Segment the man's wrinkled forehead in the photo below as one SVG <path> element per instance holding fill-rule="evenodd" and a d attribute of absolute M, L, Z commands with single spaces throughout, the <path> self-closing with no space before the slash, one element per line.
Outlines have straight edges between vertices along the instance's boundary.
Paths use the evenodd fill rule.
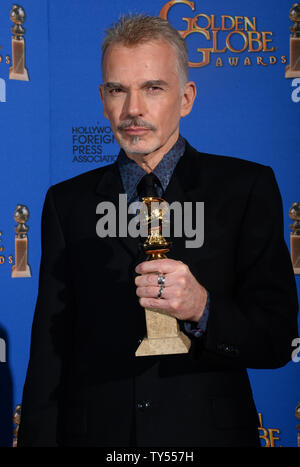
<path fill-rule="evenodd" d="M 142 59 L 143 57 L 143 65 L 146 66 L 147 59 L 154 61 L 158 65 L 161 63 L 162 57 L 167 49 L 167 61 L 170 68 L 174 67 L 174 71 L 179 74 L 178 60 L 177 59 L 176 52 L 171 44 L 165 40 L 160 39 L 143 41 L 137 44 L 127 44 L 123 42 L 116 42 L 109 45 L 102 56 L 102 73 L 103 81 L 106 81 L 106 74 L 115 70 L 122 74 L 126 67 L 136 62 L 136 56 L 138 51 L 142 48 L 143 52 Z M 122 59 L 124 56 L 124 52 L 126 53 L 127 61 L 122 60 L 122 64 L 118 59 L 122 54 Z"/>

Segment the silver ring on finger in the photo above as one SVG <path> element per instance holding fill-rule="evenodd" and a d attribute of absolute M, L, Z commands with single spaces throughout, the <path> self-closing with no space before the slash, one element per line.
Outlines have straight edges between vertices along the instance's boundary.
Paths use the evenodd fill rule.
<path fill-rule="evenodd" d="M 165 285 L 165 276 L 161 274 L 159 274 L 158 277 L 157 281 L 158 285 L 163 286 Z"/>
<path fill-rule="evenodd" d="M 160 298 L 158 299 L 162 298 L 162 294 L 164 287 L 164 285 L 161 285 L 158 292 L 157 298 Z"/>

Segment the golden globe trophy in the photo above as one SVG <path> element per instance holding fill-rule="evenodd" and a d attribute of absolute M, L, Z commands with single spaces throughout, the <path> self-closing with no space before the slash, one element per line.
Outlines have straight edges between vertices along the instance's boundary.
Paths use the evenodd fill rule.
<path fill-rule="evenodd" d="M 169 315 L 163 310 L 150 308 L 145 310 L 147 334 L 136 351 L 135 356 L 142 356 L 176 354 L 188 353 L 191 344 L 190 340 L 184 333 L 180 331 L 177 319 Z M 140 223 L 147 226 L 148 236 L 143 246 L 144 251 L 148 256 L 149 261 L 167 258 L 166 253 L 170 250 L 171 244 L 162 235 L 162 225 L 166 220 L 167 211 L 164 204 L 165 202 L 162 198 L 154 197 L 146 197 L 141 199 L 146 209 L 140 211 Z"/>
<path fill-rule="evenodd" d="M 292 220 L 294 220 L 293 224 L 290 225 L 291 231 L 290 239 L 291 253 L 291 258 L 293 266 L 294 272 L 296 274 L 300 274 L 300 203 L 294 202 L 289 211 L 289 215 Z"/>
<path fill-rule="evenodd" d="M 20 5 L 15 4 L 12 8 L 10 14 L 10 18 L 14 25 L 11 29 L 13 34 L 12 41 L 12 66 L 9 70 L 9 79 L 20 80 L 25 81 L 29 81 L 28 73 L 25 64 L 25 45 L 24 36 L 25 30 L 22 25 L 26 18 L 24 9 Z"/>
<path fill-rule="evenodd" d="M 26 223 L 28 219 L 29 215 L 29 211 L 27 207 L 22 205 L 17 205 L 17 207 L 14 214 L 14 218 L 17 223 L 15 230 L 16 234 L 15 239 L 15 265 L 12 266 L 12 277 L 15 278 L 31 277 L 30 267 L 27 262 L 28 258 L 28 242 L 27 233 L 29 229 Z"/>
<path fill-rule="evenodd" d="M 289 16 L 290 19 L 294 24 L 289 28 L 292 33 L 290 37 L 290 65 L 287 66 L 286 69 L 285 77 L 288 78 L 300 77 L 300 3 L 295 3 L 292 7 L 290 11 Z"/>

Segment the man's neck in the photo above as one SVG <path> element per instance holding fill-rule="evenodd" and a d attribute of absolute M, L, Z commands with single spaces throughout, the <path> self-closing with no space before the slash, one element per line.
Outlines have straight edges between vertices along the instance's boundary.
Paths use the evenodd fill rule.
<path fill-rule="evenodd" d="M 151 153 L 146 154 L 126 153 L 127 157 L 136 162 L 136 164 L 140 166 L 146 173 L 151 173 L 163 158 L 165 154 L 167 154 L 175 144 L 179 136 L 179 131 L 176 131 L 169 139 L 166 144 Z"/>

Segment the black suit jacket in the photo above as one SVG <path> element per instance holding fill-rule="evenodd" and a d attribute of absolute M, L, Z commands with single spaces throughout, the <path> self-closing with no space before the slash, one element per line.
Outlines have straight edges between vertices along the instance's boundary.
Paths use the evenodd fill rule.
<path fill-rule="evenodd" d="M 138 254 L 138 240 L 130 238 L 99 238 L 96 233 L 96 206 L 102 201 L 111 201 L 118 207 L 118 194 L 124 192 L 116 163 L 81 175 L 51 187 L 46 196 L 42 219 L 42 254 L 38 297 L 32 331 L 30 360 L 23 394 L 21 426 L 19 432 L 19 446 L 59 445 L 136 446 L 223 446 L 258 445 L 258 422 L 246 368 L 276 368 L 285 364 L 291 359 L 291 341 L 297 334 L 297 300 L 295 283 L 288 250 L 284 242 L 281 198 L 272 170 L 268 167 L 234 158 L 199 153 L 187 144 L 186 150 L 175 169 L 164 197 L 169 202 L 200 201 L 205 203 L 204 245 L 198 249 L 184 247 L 186 238 L 176 238 L 168 257 L 180 260 L 187 264 L 197 279 L 210 293 L 210 311 L 206 333 L 201 339 L 193 338 L 189 354 L 152 357 L 135 357 L 135 352 L 146 331 L 144 311 L 139 305 L 134 282 L 136 263 L 142 259 Z"/>

